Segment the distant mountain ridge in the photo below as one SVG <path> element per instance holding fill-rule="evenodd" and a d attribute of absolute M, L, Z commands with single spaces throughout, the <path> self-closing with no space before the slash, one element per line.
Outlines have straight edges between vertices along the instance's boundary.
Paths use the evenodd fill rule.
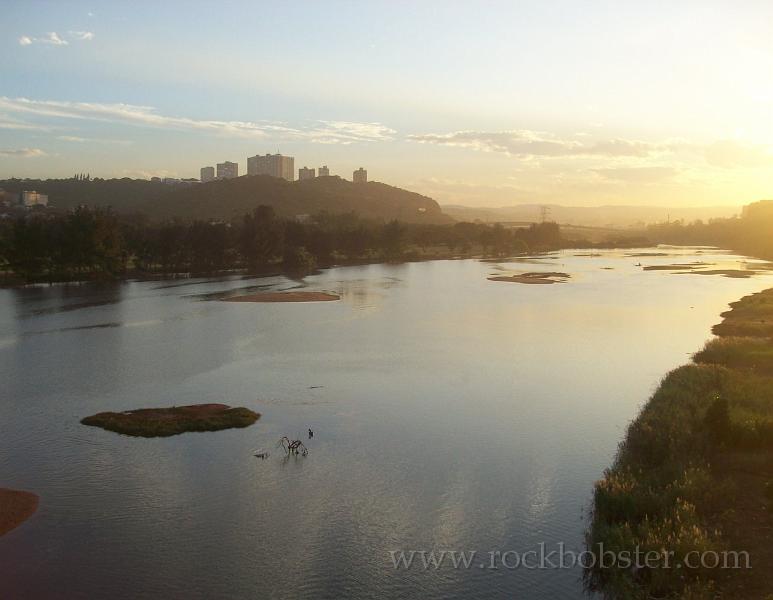
<path fill-rule="evenodd" d="M 186 185 L 174 185 L 135 179 L 96 179 L 89 181 L 77 181 L 72 179 L 46 180 L 12 180 L 0 181 L 0 187 L 11 193 L 34 189 L 49 196 L 49 207 L 66 210 L 80 205 L 109 207 L 120 213 L 142 213 L 156 219 L 175 218 L 210 220 L 231 220 L 242 216 L 261 204 L 271 206 L 279 217 L 290 218 L 305 214 L 312 215 L 320 212 L 339 213 L 356 212 L 361 218 L 385 221 L 396 219 L 408 223 L 449 223 L 454 221 L 442 212 L 437 202 L 431 198 L 406 190 L 377 182 L 353 183 L 337 177 L 320 177 L 308 180 L 291 182 L 270 176 L 244 176 L 239 178 Z"/>
<path fill-rule="evenodd" d="M 513 222 L 534 222 L 540 220 L 542 207 L 547 206 L 549 210 L 548 218 L 560 223 L 585 226 L 626 228 L 652 223 L 681 220 L 691 222 L 700 219 L 704 220 L 729 217 L 740 214 L 742 207 L 738 206 L 692 207 L 662 207 L 614 205 L 591 207 L 576 207 L 557 205 L 523 204 L 508 207 L 488 208 L 481 208 L 456 205 L 445 205 L 441 207 L 444 212 L 458 220 L 490 222 L 506 221 Z"/>

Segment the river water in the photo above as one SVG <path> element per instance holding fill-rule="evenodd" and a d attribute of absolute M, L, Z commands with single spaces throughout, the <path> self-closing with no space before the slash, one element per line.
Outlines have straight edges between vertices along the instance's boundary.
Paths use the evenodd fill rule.
<path fill-rule="evenodd" d="M 704 261 L 744 267 L 744 259 L 709 249 L 657 249 L 668 256 L 635 257 L 635 252 L 603 251 L 592 257 L 569 251 L 527 259 L 492 262 L 469 260 L 333 268 L 298 282 L 283 277 L 207 279 L 41 287 L 0 291 L 0 486 L 35 491 L 42 500 L 37 514 L 0 540 L 0 595 L 4 598 L 466 598 L 584 598 L 580 568 L 514 569 L 515 554 L 539 549 L 581 551 L 593 483 L 610 463 L 627 426 L 663 376 L 700 348 L 729 301 L 773 285 L 768 273 L 745 279 L 643 270 L 638 266 Z M 132 438 L 81 425 L 78 420 L 95 412 L 211 402 L 250 407 L 263 417 L 247 429 L 149 439 Z M 300 288 L 339 292 L 340 302 L 264 304 L 219 302 L 219 292 Z M 476 551 L 469 568 L 424 568 L 418 554 L 411 568 L 394 568 L 390 551 Z M 572 276 L 565 284 L 537 285 L 487 281 L 488 276 L 527 271 L 565 271 Z M 286 459 L 276 443 L 283 434 L 306 440 L 310 455 Z M 264 461 L 252 455 L 260 447 L 272 452 Z"/>

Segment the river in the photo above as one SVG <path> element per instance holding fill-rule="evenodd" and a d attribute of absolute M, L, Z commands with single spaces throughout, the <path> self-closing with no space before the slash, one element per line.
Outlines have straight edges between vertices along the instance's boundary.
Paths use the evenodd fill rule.
<path fill-rule="evenodd" d="M 25 524 L 0 539 L 0 578 L 3 598 L 460 598 L 583 598 L 581 568 L 513 568 L 516 554 L 560 547 L 581 552 L 593 484 L 610 464 L 626 427 L 666 373 L 689 359 L 704 343 L 728 302 L 773 285 L 768 273 L 745 279 L 642 270 L 641 266 L 702 261 L 744 266 L 743 258 L 710 249 L 658 248 L 665 256 L 635 257 L 636 251 L 564 252 L 501 262 L 466 260 L 332 268 L 298 282 L 281 277 L 142 281 L 0 290 L 0 486 L 35 491 L 41 498 L 39 511 Z M 245 429 L 150 439 L 132 438 L 81 425 L 78 420 L 95 412 L 209 402 L 245 406 L 263 414 L 257 424 Z M 340 293 L 339 302 L 268 304 L 219 302 L 218 295 L 227 290 L 280 290 L 300 287 Z M 432 550 L 477 552 L 469 568 L 424 568 L 417 554 L 412 568 L 394 568 L 391 553 Z M 487 281 L 488 276 L 539 270 L 570 273 L 567 283 L 536 285 Z M 310 455 L 286 459 L 275 445 L 282 435 L 305 439 Z M 264 461 L 252 455 L 260 447 L 272 452 Z"/>

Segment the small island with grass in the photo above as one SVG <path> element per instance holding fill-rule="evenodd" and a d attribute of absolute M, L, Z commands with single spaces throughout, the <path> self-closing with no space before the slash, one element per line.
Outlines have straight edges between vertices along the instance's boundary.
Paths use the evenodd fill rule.
<path fill-rule="evenodd" d="M 217 431 L 227 429 L 248 427 L 260 419 L 260 414 L 243 407 L 233 408 L 223 404 L 202 404 L 167 408 L 141 409 L 122 412 L 103 412 L 82 419 L 81 424 L 100 427 L 106 430 L 137 437 L 166 437 L 191 432 Z"/>

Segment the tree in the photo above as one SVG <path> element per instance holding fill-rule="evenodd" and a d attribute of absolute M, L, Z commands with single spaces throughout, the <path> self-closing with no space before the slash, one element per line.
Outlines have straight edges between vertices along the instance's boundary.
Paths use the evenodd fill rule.
<path fill-rule="evenodd" d="M 253 213 L 244 217 L 240 239 L 240 251 L 248 267 L 253 270 L 257 268 L 265 267 L 272 259 L 283 254 L 283 229 L 275 216 L 273 208 L 266 206 L 258 206 Z"/>

